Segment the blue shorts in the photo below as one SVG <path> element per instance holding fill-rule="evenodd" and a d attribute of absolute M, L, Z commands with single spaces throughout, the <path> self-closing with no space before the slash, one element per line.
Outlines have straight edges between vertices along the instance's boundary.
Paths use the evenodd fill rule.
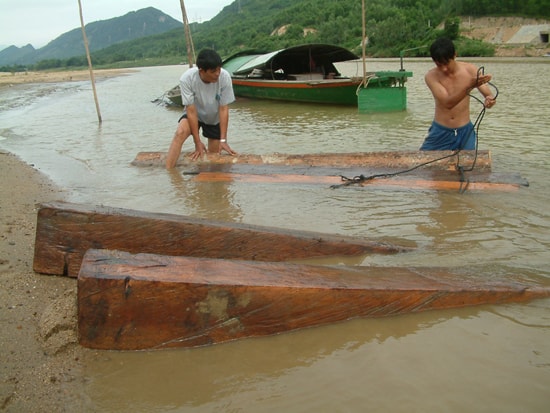
<path fill-rule="evenodd" d="M 476 135 L 474 126 L 471 122 L 459 128 L 454 129 L 443 126 L 434 121 L 430 127 L 420 150 L 474 150 L 476 147 Z"/>

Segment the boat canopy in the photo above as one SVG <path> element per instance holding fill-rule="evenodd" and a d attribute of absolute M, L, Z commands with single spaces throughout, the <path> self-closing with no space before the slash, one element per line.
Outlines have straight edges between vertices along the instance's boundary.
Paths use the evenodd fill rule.
<path fill-rule="evenodd" d="M 250 51 L 240 52 L 226 59 L 223 64 L 223 67 L 230 72 L 232 76 L 239 76 L 276 77 L 280 75 L 319 72 L 326 73 L 337 72 L 333 63 L 359 59 L 357 55 L 342 47 L 324 44 L 307 44 L 283 49 L 268 53 L 262 53 L 254 50 Z"/>

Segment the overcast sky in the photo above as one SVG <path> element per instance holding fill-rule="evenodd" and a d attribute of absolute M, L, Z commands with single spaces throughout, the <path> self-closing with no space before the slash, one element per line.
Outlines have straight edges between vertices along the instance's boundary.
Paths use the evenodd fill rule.
<path fill-rule="evenodd" d="M 80 21 L 78 0 L 0 0 L 0 49 L 12 45 L 21 47 L 30 43 L 36 48 L 42 47 L 62 34 L 80 26 Z M 104 20 L 121 16 L 129 12 L 149 7 L 153 7 L 169 15 L 178 21 L 182 21 L 182 14 L 179 0 L 81 0 L 84 22 L 85 24 L 99 20 Z M 235 0 L 184 0 L 187 15 L 190 22 L 203 22 L 209 20 L 215 16 L 226 6 L 230 4 Z"/>

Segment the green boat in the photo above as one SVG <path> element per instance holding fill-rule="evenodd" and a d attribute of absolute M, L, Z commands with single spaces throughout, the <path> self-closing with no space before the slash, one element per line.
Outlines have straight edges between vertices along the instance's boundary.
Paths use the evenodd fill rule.
<path fill-rule="evenodd" d="M 223 63 L 223 68 L 231 74 L 234 91 L 237 97 L 264 99 L 282 101 L 300 102 L 339 105 L 358 106 L 360 112 L 380 112 L 406 110 L 406 93 L 405 82 L 413 73 L 402 70 L 398 71 L 384 71 L 365 73 L 364 77 L 349 77 L 341 75 L 334 63 L 356 61 L 359 57 L 347 49 L 337 46 L 325 44 L 305 44 L 267 53 L 255 50 L 242 51 L 227 58 Z M 165 94 L 174 104 L 181 104 L 181 97 L 178 86 Z"/>

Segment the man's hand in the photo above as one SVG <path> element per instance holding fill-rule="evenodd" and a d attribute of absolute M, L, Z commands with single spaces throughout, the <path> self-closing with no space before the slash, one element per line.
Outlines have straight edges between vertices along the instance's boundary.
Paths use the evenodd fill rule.
<path fill-rule="evenodd" d="M 476 82 L 474 87 L 477 88 L 489 82 L 492 78 L 493 77 L 489 74 L 485 75 L 486 74 L 481 74 L 476 78 Z"/>
<path fill-rule="evenodd" d="M 486 96 L 488 97 L 485 97 L 484 105 L 486 108 L 490 108 L 494 106 L 496 103 L 496 99 L 491 96 Z"/>
<path fill-rule="evenodd" d="M 226 151 L 229 155 L 232 155 L 233 156 L 238 154 L 233 150 L 231 148 L 228 144 L 227 142 L 220 142 L 219 151 L 218 153 L 221 154 L 222 151 Z"/>
<path fill-rule="evenodd" d="M 191 154 L 191 158 L 192 160 L 196 160 L 203 157 L 203 156 L 207 151 L 206 147 L 201 141 L 199 144 L 195 146 L 195 151 Z"/>

